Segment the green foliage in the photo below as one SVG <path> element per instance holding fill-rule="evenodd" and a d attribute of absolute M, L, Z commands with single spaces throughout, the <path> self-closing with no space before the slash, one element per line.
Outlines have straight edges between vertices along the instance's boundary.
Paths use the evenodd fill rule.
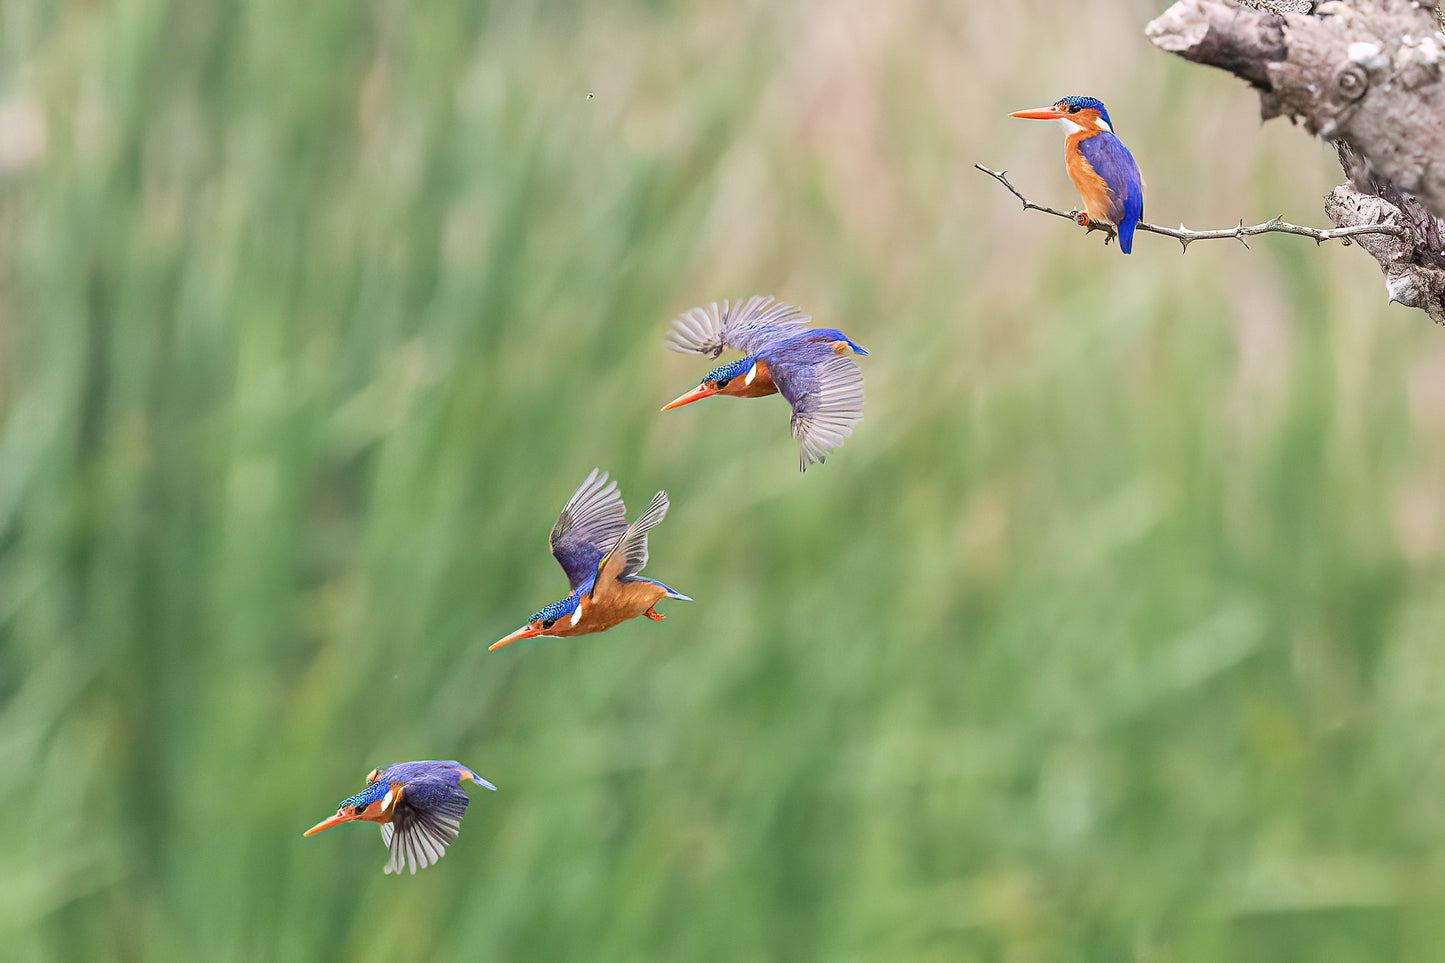
<path fill-rule="evenodd" d="M 45 120 L 41 153 L 0 170 L 0 841 L 0 937 L 11 960 L 992 960 L 1421 959 L 1441 956 L 1445 511 L 1445 342 L 1419 313 L 1385 309 L 1374 263 L 1356 251 L 1279 237 L 1190 249 L 1144 234 L 1128 259 L 1059 221 L 1027 214 L 970 163 L 1002 167 L 1039 199 L 1070 204 L 1054 131 L 1006 119 L 1006 111 L 1078 92 L 1103 97 L 1151 183 L 1149 219 L 1210 227 L 1285 213 L 1309 221 L 1334 171 L 1299 131 L 1254 125 L 1252 93 L 1136 42 L 1150 4 L 1099 15 L 1118 58 L 1083 57 L 1056 4 L 353 3 L 12 0 L 0 8 L 0 102 Z M 668 318 L 697 303 L 757 292 L 796 302 L 867 346 L 868 418 L 828 463 L 799 476 L 783 402 L 717 400 L 658 414 L 709 365 L 662 348 Z M 697 599 L 596 637 L 484 649 L 565 589 L 544 538 L 567 494 L 597 464 L 620 480 L 634 516 L 663 487 L 674 508 L 653 536 L 649 573 Z M 488 777 L 446 859 L 416 877 L 384 877 L 376 830 L 351 826 L 302 839 L 375 765 L 455 757 Z"/>

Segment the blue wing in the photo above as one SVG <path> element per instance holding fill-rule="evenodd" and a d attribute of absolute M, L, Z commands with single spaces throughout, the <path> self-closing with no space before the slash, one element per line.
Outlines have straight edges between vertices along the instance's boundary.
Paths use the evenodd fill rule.
<path fill-rule="evenodd" d="M 1135 226 L 1143 217 L 1143 183 L 1139 170 L 1131 153 L 1113 133 L 1107 131 L 1080 140 L 1077 147 L 1084 158 L 1110 190 L 1109 215 L 1118 232 L 1120 251 L 1130 253 Z"/>
<path fill-rule="evenodd" d="M 809 464 L 823 462 L 830 451 L 843 443 L 863 417 L 864 393 L 862 372 L 850 358 L 835 354 L 831 346 L 834 338 L 822 339 L 797 338 L 780 347 L 778 355 L 769 361 L 769 371 L 779 391 L 793 408 L 791 428 L 801 447 L 800 469 L 805 471 Z"/>
<path fill-rule="evenodd" d="M 565 505 L 550 535 L 551 551 L 566 574 L 573 591 L 593 576 L 601 559 L 616 543 L 626 530 L 625 507 L 615 482 L 609 483 L 607 473 L 594 469 Z"/>

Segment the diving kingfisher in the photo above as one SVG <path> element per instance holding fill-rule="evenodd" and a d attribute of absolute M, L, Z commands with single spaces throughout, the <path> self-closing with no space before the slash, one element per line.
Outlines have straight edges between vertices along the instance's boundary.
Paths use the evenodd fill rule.
<path fill-rule="evenodd" d="M 837 329 L 809 328 L 811 318 L 792 305 L 757 295 L 745 301 L 691 309 L 675 320 L 667 341 L 674 350 L 716 358 L 726 349 L 738 350 L 745 356 L 709 371 L 700 384 L 662 407 L 664 411 L 715 395 L 751 398 L 780 392 L 792 407 L 791 430 L 801 447 L 799 467 L 804 472 L 810 464 L 824 462 L 828 453 L 843 443 L 863 417 L 864 393 L 862 372 L 847 353 L 869 354 Z"/>
<path fill-rule="evenodd" d="M 662 583 L 638 575 L 648 560 L 647 532 L 665 517 L 669 504 L 666 492 L 656 492 L 647 510 L 628 526 L 624 504 L 615 481 L 609 483 L 607 473 L 594 469 L 567 501 L 549 537 L 551 551 L 569 579 L 571 593 L 534 614 L 527 624 L 489 646 L 491 651 L 516 640 L 541 636 L 568 637 L 604 631 L 642 614 L 655 621 L 666 617 L 654 608 L 662 598 L 693 600 Z"/>
<path fill-rule="evenodd" d="M 375 769 L 366 777 L 367 788 L 342 802 L 335 813 L 302 834 L 308 836 L 343 822 L 362 820 L 380 824 L 381 837 L 391 854 L 383 873 L 399 873 L 407 866 L 413 874 L 439 860 L 458 834 L 461 820 L 469 803 L 469 796 L 460 787 L 460 781 L 470 780 L 487 789 L 495 791 L 496 787 L 473 771 L 457 762 L 428 760 L 401 763 Z"/>
<path fill-rule="evenodd" d="M 1105 105 L 1099 100 L 1088 97 L 1068 96 L 1047 107 L 1012 112 L 1010 117 L 1059 121 L 1066 131 L 1065 158 L 1067 171 L 1083 199 L 1084 211 L 1075 216 L 1081 227 L 1096 221 L 1116 230 L 1120 251 L 1130 254 L 1135 227 L 1143 216 L 1143 181 L 1133 156 L 1115 134 Z"/>

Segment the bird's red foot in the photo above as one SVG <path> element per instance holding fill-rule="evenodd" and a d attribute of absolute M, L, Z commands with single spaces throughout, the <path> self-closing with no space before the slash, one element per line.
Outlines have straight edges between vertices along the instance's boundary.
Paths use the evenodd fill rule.
<path fill-rule="evenodd" d="M 648 618 L 652 620 L 664 620 L 666 615 L 656 612 L 655 607 L 649 607 L 643 614 Z"/>
<path fill-rule="evenodd" d="M 1090 218 L 1087 212 L 1083 211 L 1073 211 L 1071 213 L 1074 219 L 1079 226 L 1088 227 L 1091 222 Z"/>

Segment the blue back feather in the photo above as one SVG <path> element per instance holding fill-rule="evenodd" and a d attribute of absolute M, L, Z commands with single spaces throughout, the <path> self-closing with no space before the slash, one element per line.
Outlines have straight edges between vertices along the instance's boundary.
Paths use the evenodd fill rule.
<path fill-rule="evenodd" d="M 1130 253 L 1134 231 L 1143 214 L 1143 187 L 1141 175 L 1131 153 L 1115 135 L 1105 130 L 1078 140 L 1078 147 L 1084 158 L 1110 189 L 1110 216 L 1116 225 L 1120 250 L 1126 254 Z"/>
<path fill-rule="evenodd" d="M 401 782 L 410 786 L 423 782 L 441 782 L 458 786 L 462 774 L 469 774 L 474 781 L 486 788 L 495 790 L 495 786 L 488 782 L 473 770 L 453 760 L 422 760 L 395 764 L 385 769 L 379 778 L 378 783 Z"/>
<path fill-rule="evenodd" d="M 821 340 L 828 345 L 830 352 L 832 343 L 838 341 L 845 341 L 853 351 L 860 355 L 867 356 L 869 352 L 854 342 L 838 329 L 812 329 L 807 332 L 808 340 Z"/>
<path fill-rule="evenodd" d="M 765 352 L 759 352 L 758 356 L 768 363 L 770 371 L 776 372 L 779 367 L 796 366 L 816 366 L 835 356 L 833 344 L 838 341 L 844 341 L 859 354 L 866 355 L 867 351 L 858 346 L 837 329 L 808 329 L 784 340 L 771 344 Z"/>

